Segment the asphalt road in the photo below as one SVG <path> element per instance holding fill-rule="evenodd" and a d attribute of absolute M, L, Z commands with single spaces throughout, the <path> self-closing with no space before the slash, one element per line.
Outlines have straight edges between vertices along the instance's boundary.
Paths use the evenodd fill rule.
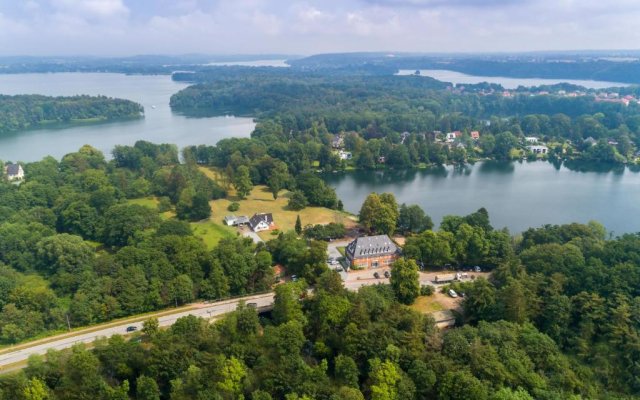
<path fill-rule="evenodd" d="M 81 343 L 91 343 L 102 337 L 110 337 L 117 334 L 124 335 L 131 332 L 126 331 L 127 327 L 134 326 L 139 330 L 142 329 L 143 321 L 138 322 L 130 322 L 115 326 L 111 326 L 107 328 L 85 333 L 80 332 L 76 335 L 51 341 L 15 351 L 0 354 L 0 373 L 5 366 L 27 360 L 30 355 L 37 354 L 45 354 L 48 349 L 53 349 L 60 350 L 71 347 L 76 344 Z M 266 294 L 249 296 L 242 298 L 199 305 L 197 309 L 175 313 L 158 317 L 159 325 L 163 327 L 169 326 L 175 323 L 177 319 L 185 316 L 192 315 L 204 318 L 212 318 L 233 311 L 242 300 L 248 303 L 254 303 L 259 310 L 269 309 L 273 306 L 274 298 L 274 293 L 268 293 Z"/>

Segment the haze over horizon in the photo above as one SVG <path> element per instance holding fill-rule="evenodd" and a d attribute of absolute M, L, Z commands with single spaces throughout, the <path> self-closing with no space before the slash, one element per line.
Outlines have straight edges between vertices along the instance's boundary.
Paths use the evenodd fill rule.
<path fill-rule="evenodd" d="M 448 52 L 515 52 L 563 50 L 572 49 L 609 50 L 638 48 L 640 33 L 636 26 L 640 16 L 640 2 L 633 0 L 600 1 L 590 0 L 312 0 L 301 2 L 254 0 L 40 0 L 17 1 L 0 0 L 0 55 L 83 55 L 116 56 L 136 54 L 180 54 L 191 53 L 214 54 L 268 53 L 307 54 L 361 51 Z"/>

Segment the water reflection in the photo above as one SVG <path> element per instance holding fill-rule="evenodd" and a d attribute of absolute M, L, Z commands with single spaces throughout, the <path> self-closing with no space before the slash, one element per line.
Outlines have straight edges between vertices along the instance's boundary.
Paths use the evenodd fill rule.
<path fill-rule="evenodd" d="M 478 171 L 481 173 L 488 174 L 509 174 L 513 173 L 515 168 L 514 163 L 510 162 L 496 161 L 487 161 L 479 163 Z"/>
<path fill-rule="evenodd" d="M 625 170 L 625 164 L 618 164 L 604 163 L 584 161 L 574 160 L 566 160 L 563 165 L 568 169 L 572 171 L 583 172 L 608 173 L 612 172 L 617 175 L 623 174 Z"/>

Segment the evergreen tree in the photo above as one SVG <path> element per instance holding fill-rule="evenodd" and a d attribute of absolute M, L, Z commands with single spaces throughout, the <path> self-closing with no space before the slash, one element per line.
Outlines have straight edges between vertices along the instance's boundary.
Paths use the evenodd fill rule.
<path fill-rule="evenodd" d="M 297 217 L 295 225 L 295 230 L 298 235 L 300 235 L 302 232 L 302 226 L 301 222 L 300 215 L 297 215 Z"/>

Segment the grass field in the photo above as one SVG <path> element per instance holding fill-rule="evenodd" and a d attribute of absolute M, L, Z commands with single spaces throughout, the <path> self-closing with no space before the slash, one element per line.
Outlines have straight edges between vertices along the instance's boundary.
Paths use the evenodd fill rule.
<path fill-rule="evenodd" d="M 190 224 L 195 236 L 201 238 L 209 250 L 213 249 L 221 239 L 225 238 L 236 237 L 236 230 L 233 228 L 225 226 L 221 224 L 217 224 L 211 221 L 206 221 L 204 222 L 195 222 Z"/>
<path fill-rule="evenodd" d="M 419 296 L 415 301 L 410 307 L 412 309 L 421 313 L 426 314 L 444 310 L 445 309 L 441 303 L 437 301 L 437 299 L 433 296 Z"/>
<path fill-rule="evenodd" d="M 223 226 L 223 217 L 230 214 L 252 216 L 256 213 L 272 213 L 277 229 L 285 232 L 294 229 L 297 216 L 300 215 L 301 220 L 303 227 L 309 224 L 326 224 L 331 222 L 342 223 L 348 227 L 354 226 L 356 224 L 352 216 L 346 213 L 321 207 L 308 207 L 299 211 L 291 211 L 286 208 L 290 196 L 290 192 L 284 191 L 280 192 L 278 199 L 274 200 L 272 195 L 265 186 L 256 186 L 246 199 L 242 200 L 232 195 L 225 199 L 211 201 L 212 213 L 212 221 L 216 224 Z M 233 213 L 228 211 L 227 208 L 232 201 L 237 201 L 240 205 L 239 210 Z M 268 240 L 272 238 L 271 232 L 266 231 L 259 234 L 263 239 Z"/>
<path fill-rule="evenodd" d="M 209 178 L 224 188 L 228 190 L 229 188 L 229 184 L 228 179 L 225 173 L 217 168 L 211 167 L 200 166 L 197 168 Z"/>
<path fill-rule="evenodd" d="M 145 206 L 157 211 L 159 201 L 157 197 L 153 196 L 149 197 L 144 198 L 130 199 L 126 201 L 130 204 L 133 204 Z M 175 212 L 171 211 L 167 211 L 159 214 L 162 219 L 167 219 L 175 217 Z"/>

